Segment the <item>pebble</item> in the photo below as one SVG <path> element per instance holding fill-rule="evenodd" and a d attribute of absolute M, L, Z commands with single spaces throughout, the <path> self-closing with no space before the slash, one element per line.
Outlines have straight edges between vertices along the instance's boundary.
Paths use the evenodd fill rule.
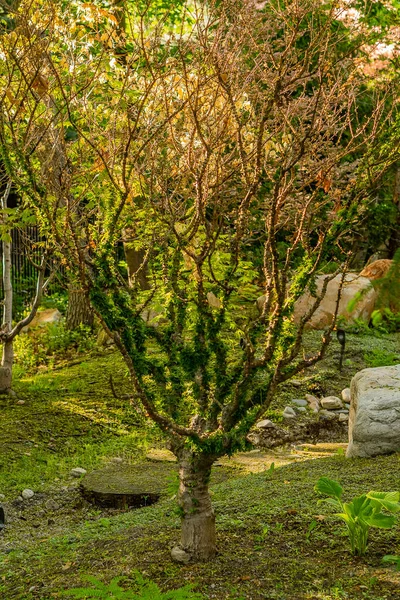
<path fill-rule="evenodd" d="M 50 498 L 46 503 L 45 505 L 47 510 L 53 511 L 57 511 L 60 507 L 54 500 Z"/>
<path fill-rule="evenodd" d="M 34 495 L 34 491 L 30 489 L 24 489 L 21 494 L 22 498 L 22 499 L 27 500 L 32 499 Z"/>
<path fill-rule="evenodd" d="M 350 404 L 346 403 L 345 404 L 345 408 L 348 410 L 350 410 Z"/>
<path fill-rule="evenodd" d="M 283 418 L 288 419 L 292 419 L 296 418 L 296 414 L 295 410 L 292 407 L 286 406 L 282 414 Z"/>
<path fill-rule="evenodd" d="M 319 401 L 323 409 L 331 410 L 344 408 L 343 407 L 342 401 L 338 397 L 334 396 L 330 396 L 323 398 Z"/>
<path fill-rule="evenodd" d="M 307 412 L 307 409 L 303 406 L 296 406 L 295 409 L 296 412 L 299 413 L 303 413 Z"/>
<path fill-rule="evenodd" d="M 270 420 L 269 419 L 266 419 L 259 421 L 256 425 L 257 428 L 264 429 L 271 428 L 275 427 L 274 423 Z"/>
<path fill-rule="evenodd" d="M 119 457 L 112 457 L 110 460 L 110 462 L 117 463 L 121 463 L 123 462 L 123 458 Z"/>
<path fill-rule="evenodd" d="M 344 413 L 341 413 L 339 416 L 339 422 L 347 422 L 349 419 L 349 415 Z"/>
<path fill-rule="evenodd" d="M 297 406 L 300 407 L 307 407 L 308 403 L 307 400 L 301 399 L 293 399 L 291 402 Z"/>
<path fill-rule="evenodd" d="M 335 414 L 327 410 L 324 409 L 319 412 L 320 417 L 325 420 L 333 420 L 336 418 Z"/>
<path fill-rule="evenodd" d="M 18 405 L 22 405 L 26 403 L 25 402 L 24 400 L 18 400 L 17 403 Z"/>
<path fill-rule="evenodd" d="M 16 397 L 16 395 L 17 395 L 15 391 L 11 389 L 10 388 L 7 392 L 8 395 L 12 397 Z"/>
<path fill-rule="evenodd" d="M 303 385 L 301 381 L 300 380 L 296 380 L 292 379 L 290 383 L 294 386 L 297 387 L 301 387 Z"/>
<path fill-rule="evenodd" d="M 351 399 L 351 392 L 350 388 L 346 388 L 342 390 L 341 395 L 343 401 L 347 403 L 350 403 Z"/>
<path fill-rule="evenodd" d="M 80 477 L 86 474 L 87 472 L 86 470 L 80 467 L 76 467 L 71 470 L 71 475 L 74 477 Z"/>

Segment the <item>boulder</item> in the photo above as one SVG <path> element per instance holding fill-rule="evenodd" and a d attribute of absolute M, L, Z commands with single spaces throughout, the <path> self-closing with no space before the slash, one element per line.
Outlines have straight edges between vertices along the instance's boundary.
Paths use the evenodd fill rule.
<path fill-rule="evenodd" d="M 22 329 L 23 332 L 27 332 L 33 329 L 40 327 L 44 327 L 50 324 L 53 324 L 58 322 L 62 319 L 62 315 L 58 309 L 53 309 L 46 309 L 37 312 L 35 316 L 32 320 L 27 326 Z"/>
<path fill-rule="evenodd" d="M 348 322 L 357 319 L 361 319 L 368 322 L 374 309 L 377 293 L 373 288 L 369 279 L 360 276 L 354 273 L 348 273 L 345 277 L 345 282 L 342 291 L 341 298 L 339 304 L 338 316 L 344 317 Z M 336 308 L 339 286 L 343 275 L 339 274 L 328 283 L 326 293 L 318 308 L 307 325 L 309 327 L 317 329 L 323 329 L 327 327 L 331 324 Z M 294 322 L 299 323 L 302 316 L 309 311 L 316 299 L 308 290 L 296 302 L 294 310 Z M 326 275 L 321 275 L 316 278 L 316 294 L 322 293 L 321 292 Z M 361 297 L 351 312 L 347 311 L 349 303 L 358 293 L 362 293 Z"/>
<path fill-rule="evenodd" d="M 365 369 L 356 374 L 351 383 L 351 403 L 349 419 L 349 442 L 346 457 L 368 457 L 400 451 L 400 365 L 393 366 L 372 368 Z"/>

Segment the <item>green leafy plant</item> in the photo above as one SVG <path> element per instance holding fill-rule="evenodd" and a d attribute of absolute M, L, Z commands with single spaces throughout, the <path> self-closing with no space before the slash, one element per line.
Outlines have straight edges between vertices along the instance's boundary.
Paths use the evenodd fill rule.
<path fill-rule="evenodd" d="M 99 598 L 103 600 L 112 600 L 116 599 L 123 600 L 201 600 L 203 596 L 198 593 L 193 592 L 191 584 L 175 590 L 171 590 L 164 593 L 159 588 L 156 583 L 146 579 L 138 572 L 134 572 L 136 591 L 123 589 L 118 583 L 124 578 L 120 577 L 113 578 L 111 582 L 107 585 L 103 583 L 95 577 L 91 576 L 85 576 L 84 579 L 91 583 L 91 587 L 83 588 L 75 588 L 60 592 L 64 596 L 70 596 L 75 598 L 84 599 Z"/>
<path fill-rule="evenodd" d="M 397 572 L 398 571 L 400 571 L 400 556 L 396 555 L 386 555 L 382 558 L 382 562 L 387 563 L 395 563 Z"/>
<path fill-rule="evenodd" d="M 391 513 L 396 513 L 400 511 L 399 492 L 377 492 L 371 491 L 355 498 L 349 503 L 342 502 L 343 489 L 339 483 L 326 477 L 322 477 L 318 481 L 315 487 L 316 491 L 329 497 L 319 502 L 327 502 L 339 511 L 336 515 L 344 521 L 348 531 L 352 554 L 361 556 L 365 554 L 368 541 L 368 536 L 370 527 L 389 529 L 395 524 L 395 516 L 382 513 L 382 508 Z"/>

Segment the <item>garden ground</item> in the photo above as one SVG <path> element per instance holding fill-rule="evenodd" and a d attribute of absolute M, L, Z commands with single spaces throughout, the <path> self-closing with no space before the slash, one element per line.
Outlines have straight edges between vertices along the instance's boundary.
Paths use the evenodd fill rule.
<path fill-rule="evenodd" d="M 332 600 L 337 598 L 380 600 L 398 599 L 400 595 L 400 572 L 380 561 L 385 554 L 400 554 L 399 526 L 390 531 L 372 530 L 368 553 L 364 559 L 353 558 L 349 551 L 345 530 L 327 505 L 320 504 L 313 487 L 320 476 L 327 476 L 342 482 L 347 500 L 370 489 L 386 491 L 399 489 L 399 456 L 345 460 L 342 444 L 316 446 L 304 444 L 281 451 L 240 455 L 215 467 L 211 485 L 217 525 L 219 555 L 212 563 L 182 566 L 172 563 L 169 552 L 179 537 L 179 518 L 175 510 L 173 468 L 169 462 L 156 463 L 165 471 L 165 493 L 160 503 L 130 512 L 96 508 L 82 500 L 78 490 L 79 482 L 70 475 L 71 468 L 81 466 L 89 471 L 116 459 L 129 463 L 144 462 L 150 450 L 163 448 L 162 438 L 155 428 L 146 423 L 130 401 L 116 399 L 111 392 L 109 378 L 111 373 L 119 396 L 130 392 L 126 369 L 113 349 L 95 349 L 84 356 L 76 354 L 69 363 L 43 367 L 35 373 L 20 372 L 15 387 L 17 398 L 0 398 L 2 417 L 0 424 L 0 493 L 5 494 L 10 523 L 0 535 L 0 597 L 5 600 L 47 600 L 60 597 L 61 590 L 83 585 L 83 574 L 93 575 L 106 582 L 117 576 L 125 576 L 122 585 L 128 588 L 134 584 L 134 569 L 155 581 L 166 591 L 192 582 L 205 598 L 228 599 Z M 337 394 L 362 367 L 399 363 L 399 334 L 380 336 L 365 333 L 349 335 L 345 364 L 342 374 L 336 369 L 340 349 L 333 344 L 326 359 L 316 367 L 282 388 L 268 414 L 269 418 L 280 420 L 281 410 L 290 398 L 301 397 L 307 392 L 319 395 Z M 21 503 L 17 498 L 23 488 L 32 488 L 36 493 L 32 500 Z M 307 336 L 305 352 L 310 352 L 316 343 L 317 333 Z"/>

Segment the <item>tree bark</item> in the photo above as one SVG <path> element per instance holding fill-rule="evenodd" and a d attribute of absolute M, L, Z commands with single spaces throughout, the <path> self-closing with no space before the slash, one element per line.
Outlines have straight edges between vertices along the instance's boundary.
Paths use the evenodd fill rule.
<path fill-rule="evenodd" d="M 81 324 L 89 327 L 93 327 L 94 319 L 94 314 L 87 294 L 84 290 L 71 287 L 69 290 L 68 304 L 66 316 L 66 329 L 71 330 L 76 329 Z"/>
<path fill-rule="evenodd" d="M 2 246 L 3 257 L 2 262 L 2 270 L 4 298 L 3 310 L 2 329 L 2 334 L 9 334 L 12 328 L 12 316 L 13 292 L 11 274 L 11 239 L 3 239 Z M 0 393 L 4 393 L 11 389 L 12 379 L 12 371 L 14 356 L 13 345 L 13 341 L 4 338 L 2 350 L 2 357 L 0 371 Z M 5 211 L 8 206 L 8 198 L 11 188 L 11 182 L 8 182 L 7 187 L 1 201 L 1 208 Z M 6 222 L 7 216 L 4 211 L 3 218 Z"/>
<path fill-rule="evenodd" d="M 215 517 L 212 507 L 208 486 L 214 457 L 194 454 L 190 450 L 184 449 L 178 452 L 179 470 L 179 476 L 180 482 L 178 496 L 178 502 L 182 512 L 181 547 L 190 557 L 194 561 L 208 561 L 215 557 L 216 551 Z"/>
<path fill-rule="evenodd" d="M 397 209 L 395 221 L 392 228 L 392 232 L 389 240 L 388 247 L 389 254 L 388 258 L 392 259 L 397 251 L 400 247 L 400 162 L 396 166 L 394 186 L 393 195 L 393 201 Z"/>
<path fill-rule="evenodd" d="M 124 239 L 124 251 L 128 270 L 129 284 L 132 286 L 135 280 L 139 283 L 140 289 L 145 290 L 152 288 L 148 280 L 148 272 L 147 265 L 144 264 L 145 258 L 145 250 L 136 250 L 131 246 L 135 238 L 135 234 L 133 228 L 125 228 L 123 233 Z"/>

